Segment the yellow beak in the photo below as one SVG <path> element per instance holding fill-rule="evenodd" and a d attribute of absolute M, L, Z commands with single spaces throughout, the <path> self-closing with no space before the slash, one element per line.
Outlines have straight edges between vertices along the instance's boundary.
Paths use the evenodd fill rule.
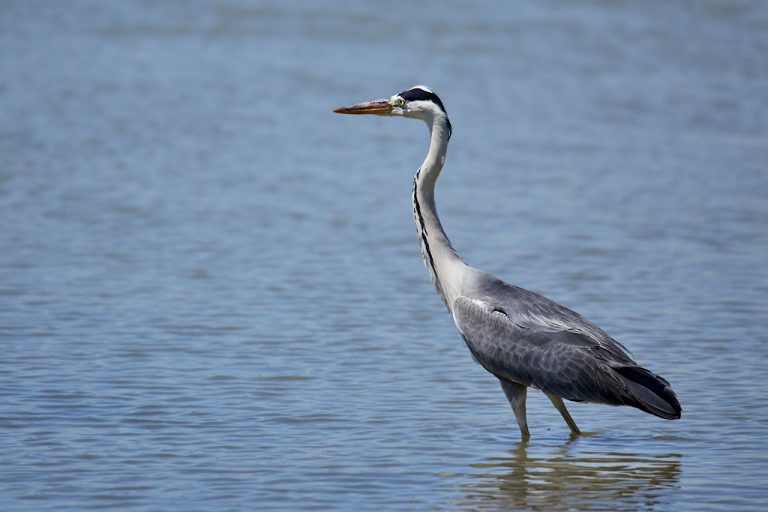
<path fill-rule="evenodd" d="M 342 114 L 358 114 L 390 115 L 393 108 L 386 99 L 381 99 L 338 108 L 333 111 Z"/>

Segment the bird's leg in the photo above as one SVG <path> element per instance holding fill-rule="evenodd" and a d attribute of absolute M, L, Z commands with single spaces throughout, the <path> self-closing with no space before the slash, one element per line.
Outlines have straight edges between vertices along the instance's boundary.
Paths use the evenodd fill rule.
<path fill-rule="evenodd" d="M 581 432 L 567 410 L 563 401 L 560 397 L 554 394 L 548 393 L 545 392 L 555 407 L 560 413 L 568 425 L 573 435 L 580 435 Z"/>
<path fill-rule="evenodd" d="M 527 387 L 517 383 L 500 379 L 501 386 L 513 410 L 522 435 L 523 440 L 527 440 L 530 436 L 526 416 L 526 405 Z"/>

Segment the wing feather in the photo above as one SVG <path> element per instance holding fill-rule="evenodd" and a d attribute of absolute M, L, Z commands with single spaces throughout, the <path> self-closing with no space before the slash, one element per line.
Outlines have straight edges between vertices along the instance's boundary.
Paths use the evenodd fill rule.
<path fill-rule="evenodd" d="M 553 393 L 570 400 L 609 403 L 623 403 L 620 394 L 622 386 L 617 376 L 606 367 L 606 362 L 593 349 L 599 345 L 582 333 L 543 327 L 540 323 L 532 322 L 521 318 L 513 319 L 505 312 L 487 302 L 462 296 L 453 303 L 453 314 L 455 323 L 476 360 L 490 372 L 498 377 Z"/>
<path fill-rule="evenodd" d="M 454 320 L 474 358 L 490 372 L 500 378 L 537 388 L 570 400 L 632 406 L 663 418 L 675 419 L 681 416 L 681 407 L 668 382 L 648 370 L 638 366 L 624 347 L 597 326 L 571 310 L 535 293 L 505 283 L 485 273 L 476 282 L 476 286 L 453 302 L 452 309 Z"/>
<path fill-rule="evenodd" d="M 548 332 L 567 332 L 578 336 L 606 359 L 618 364 L 635 365 L 628 350 L 599 327 L 574 311 L 538 294 L 506 283 L 488 274 L 481 282 L 476 292 L 472 294 L 472 298 L 485 303 L 494 310 L 502 312 L 514 323 L 521 326 Z"/>

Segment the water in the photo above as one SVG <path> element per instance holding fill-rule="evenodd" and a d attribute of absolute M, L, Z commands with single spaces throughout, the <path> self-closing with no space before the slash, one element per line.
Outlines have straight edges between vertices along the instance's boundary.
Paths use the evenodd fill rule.
<path fill-rule="evenodd" d="M 409 2 L 225 2 L 5 2 L 0 13 L 0 395 L 0 509 L 5 510 L 274 510 L 311 509 L 459 510 L 763 510 L 768 504 L 766 376 L 768 292 L 768 14 L 765 2 L 446 2 L 430 7 Z M 667 422 L 628 408 L 569 404 L 576 422 L 592 435 L 574 439 L 546 398 L 534 391 L 528 400 L 532 441 L 523 445 L 509 407 L 493 378 L 472 361 L 422 268 L 410 212 L 410 180 L 426 149 L 426 128 L 413 121 L 335 116 L 331 108 L 396 92 L 416 83 L 428 83 L 442 95 L 455 129 L 438 196 L 443 221 L 456 247 L 472 264 L 573 307 L 628 345 L 638 360 L 671 381 L 684 407 L 683 421 Z"/>

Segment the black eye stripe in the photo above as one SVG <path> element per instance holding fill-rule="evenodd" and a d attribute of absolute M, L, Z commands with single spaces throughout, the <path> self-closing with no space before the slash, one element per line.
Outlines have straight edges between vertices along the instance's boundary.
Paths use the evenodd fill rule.
<path fill-rule="evenodd" d="M 447 116 L 447 112 L 439 97 L 435 93 L 427 91 L 418 87 L 406 90 L 397 95 L 401 98 L 407 101 L 430 101 L 436 105 L 445 113 L 448 130 L 448 138 L 450 139 L 452 132 L 452 127 L 450 121 Z"/>
<path fill-rule="evenodd" d="M 437 105 L 442 111 L 447 113 L 445 108 L 442 102 L 438 96 L 432 92 L 426 91 L 420 88 L 414 88 L 403 92 L 398 95 L 407 101 L 431 101 Z"/>

